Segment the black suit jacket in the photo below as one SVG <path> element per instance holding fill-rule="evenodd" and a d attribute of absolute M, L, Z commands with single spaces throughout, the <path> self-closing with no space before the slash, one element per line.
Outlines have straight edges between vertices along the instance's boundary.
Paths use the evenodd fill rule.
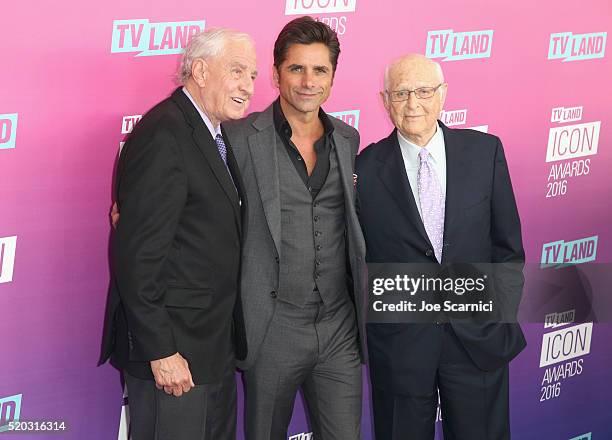
<path fill-rule="evenodd" d="M 228 145 L 228 164 L 232 172 L 233 180 L 220 156 L 215 142 L 197 110 L 180 88 L 169 97 L 149 111 L 137 125 L 123 148 L 118 164 L 116 194 L 121 216 L 113 241 L 112 260 L 115 278 L 111 281 L 100 362 L 105 362 L 111 355 L 114 364 L 140 378 L 152 378 L 149 361 L 166 357 L 178 352 L 187 359 L 195 384 L 215 382 L 233 365 L 234 346 L 239 359 L 246 355 L 246 350 L 238 289 L 239 279 L 241 236 L 240 176 L 231 149 Z"/>
<path fill-rule="evenodd" d="M 508 301 L 514 304 L 506 306 L 515 312 L 519 302 L 523 279 L 521 270 L 524 260 L 520 222 L 502 145 L 498 137 L 472 130 L 450 129 L 439 123 L 444 135 L 446 156 L 447 178 L 444 235 L 442 263 L 515 263 L 510 270 L 518 271 L 507 278 Z M 388 137 L 367 147 L 357 158 L 359 216 L 366 242 L 368 263 L 436 263 L 435 256 L 418 211 L 406 173 L 395 129 Z M 370 325 L 368 333 L 368 343 L 371 362 L 380 373 L 381 380 L 401 386 L 393 375 L 402 371 L 409 371 L 412 364 L 427 356 L 429 323 L 405 325 Z M 508 362 L 526 345 L 519 324 L 464 322 L 451 321 L 454 330 L 476 365 L 483 370 L 493 370 Z"/>

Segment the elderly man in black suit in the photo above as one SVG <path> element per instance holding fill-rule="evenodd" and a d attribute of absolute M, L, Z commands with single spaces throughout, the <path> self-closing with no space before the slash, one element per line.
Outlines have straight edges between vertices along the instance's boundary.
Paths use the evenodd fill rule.
<path fill-rule="evenodd" d="M 101 363 L 112 357 L 113 364 L 123 370 L 130 401 L 132 439 L 194 439 L 229 440 L 235 438 L 236 410 L 235 358 L 245 358 L 246 351 L 239 292 L 242 181 L 231 148 L 226 142 L 220 127 L 220 122 L 243 117 L 253 92 L 256 67 L 254 46 L 248 35 L 218 28 L 195 36 L 185 50 L 179 74 L 183 86 L 147 113 L 135 128 L 120 155 L 117 172 L 116 198 L 121 214 L 114 239 L 112 259 L 115 275 L 108 300 Z"/>
<path fill-rule="evenodd" d="M 359 216 L 366 241 L 367 261 L 373 263 L 479 263 L 512 264 L 516 272 L 506 279 L 514 283 L 499 284 L 497 295 L 503 295 L 511 316 L 518 306 L 523 279 L 521 271 L 524 260 L 520 223 L 504 152 L 498 137 L 472 130 L 449 129 L 437 119 L 444 104 L 447 88 L 439 63 L 415 54 L 400 58 L 389 66 L 385 73 L 385 90 L 381 92 L 385 107 L 396 128 L 389 136 L 366 148 L 357 158 Z M 448 323 L 404 324 L 369 324 L 367 332 L 376 436 L 377 440 L 433 439 L 438 395 L 441 403 L 445 439 L 498 440 L 510 438 L 508 400 L 508 362 L 526 346 L 520 326 L 506 318 L 493 322 L 450 319 Z"/>

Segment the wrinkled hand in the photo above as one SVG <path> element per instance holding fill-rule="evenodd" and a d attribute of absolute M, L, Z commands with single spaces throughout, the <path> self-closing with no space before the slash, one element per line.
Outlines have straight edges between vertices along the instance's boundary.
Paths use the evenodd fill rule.
<path fill-rule="evenodd" d="M 191 388 L 195 386 L 189 369 L 187 360 L 180 355 L 180 353 L 176 353 L 168 357 L 156 360 L 150 361 L 151 369 L 154 375 L 156 387 L 163 390 L 168 394 L 172 394 L 178 398 L 184 393 L 188 392 Z"/>
<path fill-rule="evenodd" d="M 115 202 L 112 207 L 110 215 L 111 220 L 111 224 L 114 230 L 116 228 L 119 221 L 120 214 L 118 208 L 117 203 Z"/>

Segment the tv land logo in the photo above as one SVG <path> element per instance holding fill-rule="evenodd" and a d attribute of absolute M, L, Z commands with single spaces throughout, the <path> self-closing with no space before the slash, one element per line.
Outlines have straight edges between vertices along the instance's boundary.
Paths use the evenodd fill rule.
<path fill-rule="evenodd" d="M 544 328 L 556 328 L 567 325 L 574 322 L 575 318 L 575 309 L 571 309 L 563 312 L 554 312 L 546 315 L 544 321 Z"/>
<path fill-rule="evenodd" d="M 141 120 L 143 115 L 128 115 L 122 117 L 121 134 L 125 135 L 130 134 L 137 123 Z M 126 141 L 119 141 L 119 151 L 120 153 Z"/>
<path fill-rule="evenodd" d="M 10 149 L 15 148 L 16 144 L 17 125 L 18 119 L 18 113 L 13 113 L 11 114 L 0 114 L 0 149 Z"/>
<path fill-rule="evenodd" d="M 16 394 L 18 395 L 7 396 L 9 397 L 0 398 L 0 433 L 8 431 L 9 427 L 9 422 L 16 422 L 20 420 L 21 405 L 22 399 L 22 394 Z"/>
<path fill-rule="evenodd" d="M 493 39 L 493 30 L 484 30 L 460 32 L 455 32 L 451 29 L 446 30 L 436 30 L 428 32 L 426 46 L 426 56 L 430 58 L 443 58 L 442 61 L 452 61 L 472 59 L 487 58 L 491 56 L 492 43 Z"/>
<path fill-rule="evenodd" d="M 548 172 L 546 198 L 558 197 L 566 194 L 568 187 L 568 179 L 589 175 L 591 167 L 591 158 L 587 158 L 598 153 L 599 136 L 601 127 L 601 121 L 596 121 L 574 124 L 569 123 L 582 121 L 584 110 L 584 106 L 572 106 L 570 107 L 554 107 L 551 112 L 551 123 L 555 125 L 549 129 L 549 135 L 547 144 L 546 163 L 554 162 Z M 568 124 L 559 126 L 556 124 Z"/>
<path fill-rule="evenodd" d="M 205 20 L 174 22 L 165 22 L 153 23 L 146 19 L 134 19 L 132 20 L 114 20 L 113 25 L 111 47 L 111 53 L 130 53 L 137 52 L 136 56 L 150 56 L 176 54 L 180 54 L 193 36 L 205 29 Z"/>
<path fill-rule="evenodd" d="M 467 128 L 479 131 L 486 133 L 488 132 L 488 125 L 484 125 L 468 127 L 460 127 L 466 124 L 467 120 L 467 109 L 462 109 L 460 110 L 449 110 L 451 111 L 443 110 L 440 114 L 440 120 L 448 127 L 456 127 Z"/>
<path fill-rule="evenodd" d="M 574 437 L 568 440 L 591 440 L 592 433 L 590 432 L 588 433 L 582 434 L 576 437 Z"/>
<path fill-rule="evenodd" d="M 7 237 L 0 237 L 0 283 L 7 283 L 13 281 L 13 275 L 16 247 L 17 236 L 11 236 Z"/>
<path fill-rule="evenodd" d="M 563 240 L 543 244 L 541 258 L 541 268 L 545 268 L 580 264 L 596 260 L 598 236 L 592 236 L 567 242 Z"/>
<path fill-rule="evenodd" d="M 124 116 L 122 117 L 122 121 L 121 134 L 127 134 L 131 133 L 133 129 L 137 122 L 141 120 L 143 115 L 130 115 L 128 116 Z"/>
<path fill-rule="evenodd" d="M 312 432 L 307 432 L 309 433 L 301 433 L 289 436 L 288 439 L 289 440 L 314 440 L 314 437 Z"/>
<path fill-rule="evenodd" d="M 590 355 L 593 327 L 593 323 L 583 323 L 543 334 L 539 368 L 546 368 L 541 382 L 540 397 L 540 403 L 560 397 L 562 384 L 566 380 L 581 375 L 584 370 L 584 356 Z"/>
<path fill-rule="evenodd" d="M 575 34 L 571 32 L 564 32 L 560 33 L 551 33 L 549 43 L 548 59 L 562 59 L 563 62 L 584 60 L 595 59 L 604 57 L 607 36 L 606 32 Z"/>
<path fill-rule="evenodd" d="M 329 113 L 329 115 L 341 120 L 352 127 L 358 130 L 360 114 L 360 110 L 347 110 L 345 111 L 341 111 L 333 112 Z"/>
<path fill-rule="evenodd" d="M 551 116 L 551 122 L 564 123 L 578 121 L 582 119 L 583 110 L 583 106 L 578 106 L 574 107 L 561 107 L 553 108 Z"/>
<path fill-rule="evenodd" d="M 285 15 L 302 15 L 325 14 L 333 14 L 350 13 L 355 12 L 356 6 L 356 0 L 286 0 L 285 7 Z M 336 32 L 340 36 L 346 34 L 347 20 L 347 15 L 340 15 L 338 16 L 330 16 L 320 17 L 314 16 L 313 18 L 326 24 Z"/>

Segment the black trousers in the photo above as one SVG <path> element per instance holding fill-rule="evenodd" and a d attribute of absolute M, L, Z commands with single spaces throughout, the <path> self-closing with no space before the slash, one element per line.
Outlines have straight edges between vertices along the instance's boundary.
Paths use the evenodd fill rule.
<path fill-rule="evenodd" d="M 197 385 L 188 392 L 179 397 L 167 394 L 162 390 L 157 389 L 153 380 L 138 379 L 124 371 L 128 394 L 131 440 L 235 440 L 236 434 L 236 383 L 233 369 L 228 369 L 228 373 L 217 383 Z"/>
<path fill-rule="evenodd" d="M 433 350 L 437 350 L 437 356 L 424 356 L 434 363 L 424 370 L 431 372 L 429 377 L 423 377 L 421 383 L 431 383 L 431 389 L 424 393 L 422 388 L 413 392 L 409 388 L 401 393 L 388 389 L 377 388 L 375 380 L 372 380 L 372 395 L 376 440 L 430 440 L 434 439 L 436 413 L 439 395 L 441 408 L 444 440 L 510 440 L 508 365 L 491 372 L 482 371 L 473 363 L 449 324 L 435 325 L 434 330 L 428 334 L 438 340 L 432 340 L 430 345 Z"/>

